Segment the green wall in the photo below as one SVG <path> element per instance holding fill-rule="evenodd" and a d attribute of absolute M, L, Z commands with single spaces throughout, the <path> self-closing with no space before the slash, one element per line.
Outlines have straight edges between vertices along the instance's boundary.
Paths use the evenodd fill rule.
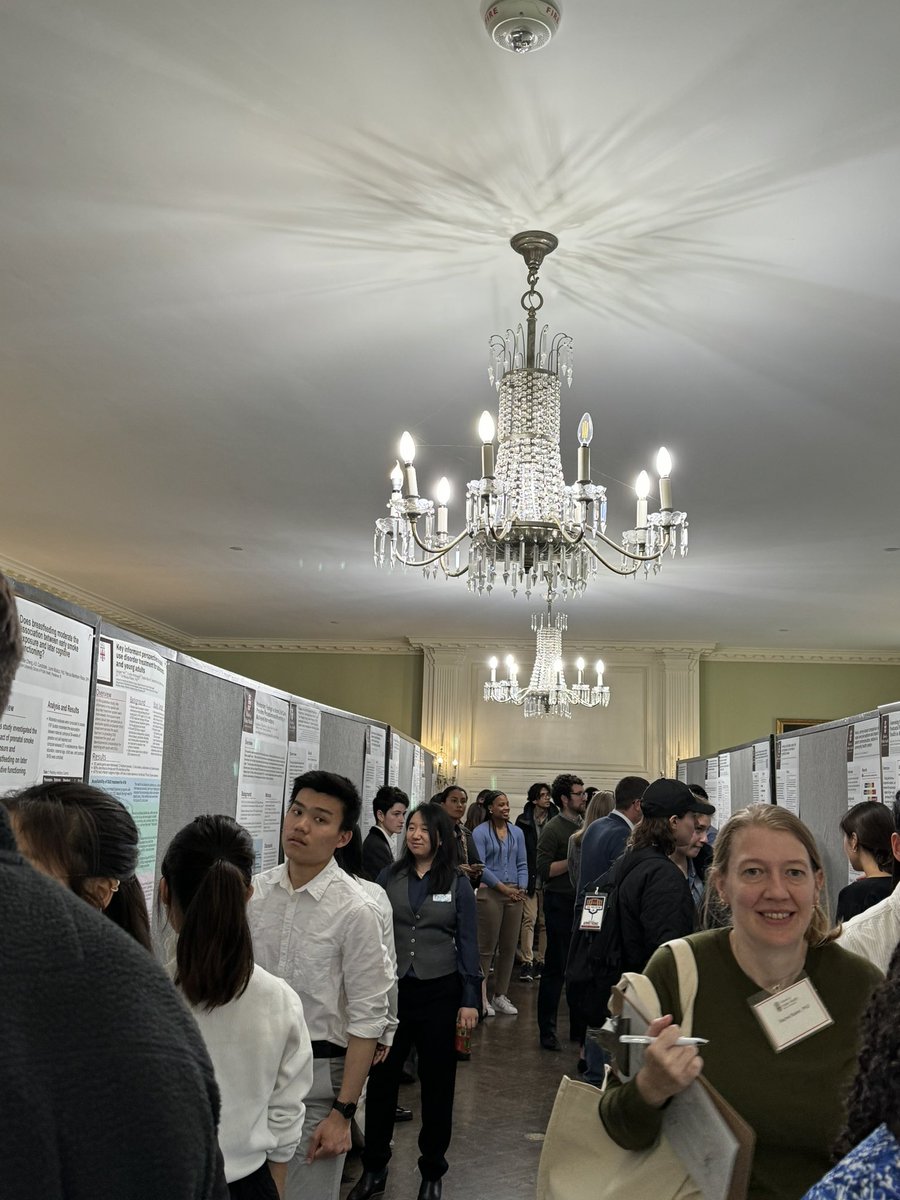
<path fill-rule="evenodd" d="M 837 664 L 722 662 L 700 660 L 700 755 L 708 755 L 775 732 L 775 718 L 816 719 L 829 720 L 854 715 L 900 699 L 900 666 Z"/>
<path fill-rule="evenodd" d="M 194 656 L 226 669 L 308 699 L 387 723 L 416 740 L 420 738 L 422 695 L 423 660 L 422 652 L 381 654 L 242 652 L 197 652 Z"/>

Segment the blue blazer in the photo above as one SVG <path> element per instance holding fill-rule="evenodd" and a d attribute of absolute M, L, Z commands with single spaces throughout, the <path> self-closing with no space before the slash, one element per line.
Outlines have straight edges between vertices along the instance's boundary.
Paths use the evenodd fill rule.
<path fill-rule="evenodd" d="M 615 860 L 623 853 L 631 831 L 627 820 L 614 812 L 594 822 L 585 830 L 581 844 L 581 863 L 578 884 L 579 895 L 587 885 L 607 872 Z"/>

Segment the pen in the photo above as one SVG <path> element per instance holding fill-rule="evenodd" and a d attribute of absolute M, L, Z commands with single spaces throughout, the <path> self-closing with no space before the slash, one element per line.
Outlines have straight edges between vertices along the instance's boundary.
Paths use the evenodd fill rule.
<path fill-rule="evenodd" d="M 650 1045 L 657 1039 L 644 1035 L 620 1035 L 618 1041 L 623 1044 L 640 1045 Z M 693 1037 L 680 1037 L 675 1041 L 674 1045 L 679 1046 L 686 1046 L 690 1045 L 697 1046 L 708 1044 L 708 1039 Z"/>

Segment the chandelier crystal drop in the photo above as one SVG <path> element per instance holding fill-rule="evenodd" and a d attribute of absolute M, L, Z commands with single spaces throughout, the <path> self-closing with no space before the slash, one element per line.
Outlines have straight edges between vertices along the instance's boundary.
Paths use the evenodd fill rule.
<path fill-rule="evenodd" d="M 583 659 L 576 660 L 577 683 L 567 686 L 562 655 L 562 634 L 567 630 L 567 618 L 565 614 L 552 615 L 549 603 L 547 615 L 533 615 L 531 628 L 536 634 L 536 654 L 528 688 L 520 687 L 518 680 L 518 665 L 511 655 L 506 659 L 507 679 L 497 679 L 498 659 L 493 657 L 489 662 L 491 678 L 484 686 L 483 700 L 521 705 L 526 718 L 571 718 L 571 707 L 578 706 L 589 708 L 609 705 L 611 689 L 603 684 L 604 663 L 598 660 L 595 666 L 597 682 L 593 685 L 584 682 L 585 663 Z"/>
<path fill-rule="evenodd" d="M 461 531 L 451 536 L 448 521 L 449 487 L 443 478 L 436 502 L 419 496 L 414 463 L 415 443 L 407 431 L 400 442 L 400 460 L 390 475 L 392 490 L 387 504 L 388 516 L 376 520 L 374 552 L 377 565 L 416 567 L 429 576 L 466 577 L 469 590 L 488 593 L 501 584 L 513 593 L 537 591 L 551 600 L 580 595 L 601 567 L 625 577 L 658 572 L 664 552 L 687 554 L 688 516 L 672 508 L 671 455 L 662 447 L 657 457 L 659 511 L 649 513 L 650 479 L 643 471 L 636 486 L 636 526 L 624 532 L 619 543 L 606 535 L 607 503 L 605 486 L 592 482 L 590 456 L 593 422 L 586 412 L 579 423 L 578 476 L 574 484 L 565 483 L 560 450 L 560 384 L 572 385 L 572 339 L 566 334 L 551 335 L 546 325 L 538 332 L 537 315 L 544 301 L 537 289 L 539 267 L 559 243 L 553 234 L 529 230 L 512 237 L 510 246 L 526 260 L 528 289 L 520 300 L 526 315 L 525 324 L 489 339 L 489 378 L 499 397 L 497 424 L 487 411 L 480 420 L 481 477 L 468 483 L 465 495 L 465 523 Z"/>

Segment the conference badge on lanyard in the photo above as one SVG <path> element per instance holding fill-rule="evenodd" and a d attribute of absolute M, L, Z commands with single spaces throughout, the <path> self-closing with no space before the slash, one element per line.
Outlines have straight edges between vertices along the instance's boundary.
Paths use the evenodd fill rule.
<path fill-rule="evenodd" d="M 585 896 L 579 929 L 585 931 L 596 931 L 601 928 L 607 897 L 604 893 L 590 893 Z"/>

